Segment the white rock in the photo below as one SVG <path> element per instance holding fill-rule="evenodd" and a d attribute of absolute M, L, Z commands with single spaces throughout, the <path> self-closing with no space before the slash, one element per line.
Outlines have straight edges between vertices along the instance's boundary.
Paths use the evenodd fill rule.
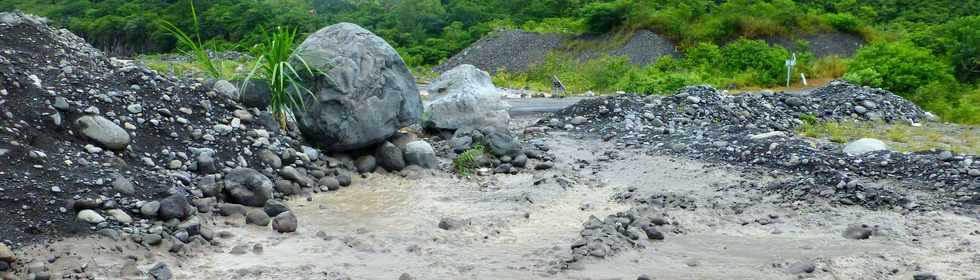
<path fill-rule="evenodd" d="M 884 150 L 888 150 L 888 146 L 880 140 L 871 138 L 863 138 L 849 143 L 843 148 L 843 152 L 849 155 L 856 156 L 865 154 L 871 152 Z"/>
<path fill-rule="evenodd" d="M 93 224 L 96 224 L 101 223 L 105 221 L 105 218 L 96 212 L 95 211 L 86 209 L 81 211 L 77 214 L 77 219 L 83 221 Z"/>
<path fill-rule="evenodd" d="M 123 224 L 128 224 L 132 223 L 132 219 L 125 211 L 118 209 L 111 209 L 106 211 L 106 212 L 112 219 L 117 221 Z"/>

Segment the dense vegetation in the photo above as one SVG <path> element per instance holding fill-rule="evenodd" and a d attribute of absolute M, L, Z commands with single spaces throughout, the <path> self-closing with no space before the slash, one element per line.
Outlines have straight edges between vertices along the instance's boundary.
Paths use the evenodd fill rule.
<path fill-rule="evenodd" d="M 757 39 L 775 36 L 787 37 L 832 31 L 856 34 L 871 42 L 853 58 L 834 57 L 816 58 L 805 52 L 800 53 L 794 80 L 802 73 L 813 78 L 840 78 L 892 90 L 953 121 L 980 124 L 980 0 L 629 0 L 196 0 L 201 22 L 201 33 L 207 49 L 247 51 L 263 41 L 261 34 L 278 26 L 297 29 L 302 36 L 330 23 L 345 21 L 358 23 L 388 40 L 412 66 L 435 65 L 488 33 L 501 28 L 518 28 L 541 32 L 629 34 L 639 29 L 651 29 L 675 42 L 686 56 L 679 58 L 664 58 L 642 69 L 619 57 L 604 57 L 579 62 L 572 53 L 555 53 L 525 73 L 498 72 L 494 80 L 509 86 L 547 89 L 551 75 L 559 75 L 574 92 L 588 91 L 607 92 L 619 90 L 660 94 L 693 83 L 707 83 L 726 88 L 769 87 L 785 82 L 786 74 L 783 62 L 791 52 Z M 47 17 L 81 35 L 100 48 L 120 55 L 173 51 L 178 44 L 158 23 L 163 19 L 186 31 L 195 29 L 188 0 L 2 0 L 0 10 L 20 9 Z M 807 48 L 806 42 L 799 42 L 798 50 Z"/>

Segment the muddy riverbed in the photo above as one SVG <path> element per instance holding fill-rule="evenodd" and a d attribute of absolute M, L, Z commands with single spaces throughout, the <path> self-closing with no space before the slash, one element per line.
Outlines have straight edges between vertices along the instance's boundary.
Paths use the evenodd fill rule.
<path fill-rule="evenodd" d="M 582 138 L 563 132 L 551 132 L 545 138 L 557 159 L 554 169 L 529 173 L 462 178 L 438 171 L 414 179 L 391 174 L 374 174 L 355 179 L 353 186 L 339 191 L 294 198 L 289 203 L 301 222 L 297 233 L 282 234 L 222 217 L 200 216 L 217 231 L 218 246 L 195 246 L 177 255 L 146 248 L 132 242 L 118 242 L 102 237 L 73 238 L 27 248 L 18 254 L 47 264 L 56 277 L 60 271 L 85 271 L 95 279 L 147 279 L 147 272 L 159 263 L 166 263 L 176 279 L 635 279 L 643 274 L 653 279 L 908 279 L 928 271 L 945 279 L 977 279 L 980 275 L 980 225 L 976 217 L 964 216 L 945 211 L 905 212 L 824 205 L 789 207 L 785 201 L 737 185 L 748 182 L 765 183 L 779 178 L 755 170 L 742 170 L 676 157 L 614 148 L 598 139 Z M 666 195 L 683 198 L 689 203 L 659 206 L 657 210 L 673 224 L 663 240 L 639 240 L 643 246 L 606 257 L 569 262 L 572 247 L 590 216 L 601 218 L 638 206 L 636 200 L 615 198 L 628 191 L 639 197 Z M 849 225 L 866 224 L 878 227 L 869 239 L 857 240 L 842 237 Z"/>

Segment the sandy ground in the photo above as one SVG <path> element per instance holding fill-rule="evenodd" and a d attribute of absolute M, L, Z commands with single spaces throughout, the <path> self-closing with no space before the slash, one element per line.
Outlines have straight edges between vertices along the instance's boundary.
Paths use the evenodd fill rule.
<path fill-rule="evenodd" d="M 850 207 L 812 206 L 794 210 L 758 193 L 727 187 L 741 181 L 765 182 L 774 178 L 679 158 L 608 147 L 597 140 L 583 139 L 557 132 L 547 139 L 559 161 L 550 171 L 460 179 L 442 172 L 416 179 L 390 175 L 373 175 L 355 180 L 354 186 L 337 191 L 296 198 L 289 203 L 301 223 L 297 233 L 281 235 L 267 229 L 207 216 L 201 218 L 222 236 L 216 246 L 193 246 L 178 256 L 129 242 L 92 237 L 68 239 L 24 249 L 18 255 L 46 263 L 56 278 L 65 273 L 86 273 L 94 279 L 147 279 L 138 275 L 160 261 L 168 264 L 177 279 L 397 279 L 405 273 L 417 279 L 634 279 L 643 273 L 654 279 L 910 279 L 919 271 L 933 272 L 945 279 L 980 279 L 980 221 L 948 212 L 903 213 Z M 612 196 L 632 186 L 642 195 L 671 194 L 692 198 L 698 207 L 685 209 L 668 207 L 661 210 L 677 226 L 663 241 L 649 242 L 645 248 L 604 259 L 591 259 L 564 267 L 562 260 L 570 254 L 570 246 L 590 216 L 603 217 L 635 206 L 631 203 L 613 201 Z M 850 240 L 841 236 L 848 224 L 878 224 L 880 233 L 866 240 Z M 800 261 L 814 263 L 816 272 L 796 275 L 787 272 L 789 266 Z M 614 150 L 624 157 L 610 161 L 597 161 L 598 155 Z M 447 217 L 458 227 L 446 231 L 436 226 Z"/>

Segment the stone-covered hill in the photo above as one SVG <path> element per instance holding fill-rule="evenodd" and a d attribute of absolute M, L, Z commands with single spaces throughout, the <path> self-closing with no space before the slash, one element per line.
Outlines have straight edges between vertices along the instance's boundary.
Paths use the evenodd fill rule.
<path fill-rule="evenodd" d="M 631 34 L 629 38 L 621 43 L 615 43 L 619 40 L 614 34 L 577 36 L 555 33 L 538 33 L 519 30 L 503 30 L 488 35 L 434 68 L 435 71 L 444 72 L 458 65 L 469 64 L 492 73 L 504 68 L 512 72 L 524 72 L 532 65 L 542 62 L 549 53 L 554 52 L 574 53 L 580 59 L 592 59 L 603 55 L 620 56 L 627 56 L 633 64 L 644 66 L 652 63 L 662 56 L 682 56 L 674 43 L 651 30 L 639 30 Z M 835 55 L 846 57 L 852 56 L 864 42 L 862 38 L 853 34 L 839 33 L 808 34 L 795 38 L 781 36 L 761 38 L 771 45 L 778 45 L 793 51 L 797 51 L 797 40 L 809 42 L 809 51 L 820 57 Z"/>

